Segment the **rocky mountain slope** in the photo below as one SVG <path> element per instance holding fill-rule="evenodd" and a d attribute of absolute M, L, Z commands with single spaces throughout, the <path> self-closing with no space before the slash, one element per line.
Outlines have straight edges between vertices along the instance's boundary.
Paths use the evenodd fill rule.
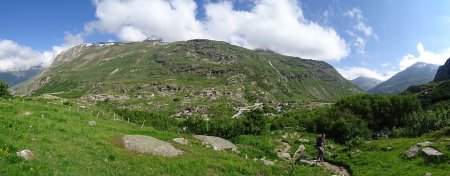
<path fill-rule="evenodd" d="M 450 80 L 450 58 L 449 58 L 444 65 L 440 66 L 438 70 L 434 79 L 435 82 L 443 81 L 448 80 Z"/>
<path fill-rule="evenodd" d="M 409 87 L 413 85 L 420 85 L 425 84 L 433 80 L 438 68 L 438 65 L 429 64 L 418 62 L 398 73 L 386 81 L 379 84 L 373 88 L 367 91 L 370 93 L 377 93 L 396 94 L 400 93 L 404 91 Z"/>
<path fill-rule="evenodd" d="M 349 81 L 351 82 L 351 83 L 359 87 L 365 91 L 367 91 L 382 82 L 382 81 L 377 79 L 361 76 Z"/>
<path fill-rule="evenodd" d="M 279 110 L 307 102 L 330 102 L 342 96 L 360 92 L 360 89 L 353 85 L 344 78 L 330 65 L 324 62 L 285 56 L 263 51 L 253 51 L 222 42 L 206 40 L 194 40 L 169 43 L 153 40 L 148 40 L 143 42 L 87 44 L 74 47 L 59 55 L 49 69 L 20 89 L 17 93 L 29 95 L 40 95 L 46 93 L 51 93 L 56 96 L 68 98 L 80 98 L 86 101 L 107 101 L 120 107 L 167 112 L 178 115 L 205 114 L 214 114 L 231 115 L 240 107 L 247 106 L 259 103 L 279 109 Z"/>

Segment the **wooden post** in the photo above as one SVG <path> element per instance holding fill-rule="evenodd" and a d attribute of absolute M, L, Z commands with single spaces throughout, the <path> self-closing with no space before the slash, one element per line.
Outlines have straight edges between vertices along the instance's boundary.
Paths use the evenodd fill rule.
<path fill-rule="evenodd" d="M 128 123 L 130 123 L 130 119 L 128 117 Z"/>

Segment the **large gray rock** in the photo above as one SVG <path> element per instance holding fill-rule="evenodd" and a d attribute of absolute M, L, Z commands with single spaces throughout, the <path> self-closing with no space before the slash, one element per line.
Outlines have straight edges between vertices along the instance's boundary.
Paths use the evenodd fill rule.
<path fill-rule="evenodd" d="M 207 144 L 213 147 L 214 150 L 219 150 L 230 149 L 234 151 L 236 151 L 238 147 L 234 144 L 222 138 L 218 137 L 201 135 L 195 135 L 194 137 Z"/>
<path fill-rule="evenodd" d="M 122 138 L 125 146 L 127 149 L 141 153 L 149 153 L 157 156 L 172 157 L 182 155 L 183 153 L 182 151 L 175 148 L 171 145 L 168 143 L 152 137 L 141 135 L 127 135 Z"/>
<path fill-rule="evenodd" d="M 427 148 L 423 148 L 422 151 L 426 157 L 438 157 L 443 155 L 444 154 L 435 149 L 430 147 L 425 147 Z"/>

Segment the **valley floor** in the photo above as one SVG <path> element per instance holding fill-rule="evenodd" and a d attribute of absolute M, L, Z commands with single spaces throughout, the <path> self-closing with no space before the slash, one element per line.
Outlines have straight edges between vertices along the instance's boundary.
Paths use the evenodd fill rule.
<path fill-rule="evenodd" d="M 300 145 L 304 145 L 307 151 L 303 158 L 313 158 L 315 154 L 314 144 L 315 134 L 303 133 L 288 131 L 275 131 L 262 136 L 243 135 L 230 140 L 239 147 L 239 153 L 228 151 L 217 151 L 205 147 L 191 135 L 185 133 L 160 131 L 144 125 L 131 123 L 107 110 L 99 108 L 94 105 L 82 104 L 60 100 L 29 98 L 15 98 L 10 100 L 0 100 L 0 175 L 332 175 L 332 172 L 321 167 L 297 164 L 278 158 L 276 150 L 283 146 L 280 140 L 292 146 L 287 152 L 292 156 Z M 330 142 L 327 146 L 326 160 L 348 166 L 354 175 L 423 175 L 430 172 L 434 175 L 449 175 L 450 167 L 448 161 L 439 163 L 428 163 L 420 156 L 411 160 L 405 160 L 402 156 L 403 152 L 416 143 L 428 140 L 436 141 L 432 146 L 445 153 L 448 159 L 450 151 L 450 142 L 447 137 L 437 138 L 428 137 L 404 139 L 392 139 L 372 141 L 352 149 Z M 170 143 L 176 148 L 185 152 L 182 156 L 167 158 L 131 152 L 124 148 L 121 139 L 123 135 L 138 134 L 150 136 Z M 16 152 L 26 148 L 34 153 L 32 160 L 25 160 L 16 156 Z M 178 137 L 182 137 L 191 141 L 189 145 L 182 145 L 172 141 Z M 274 166 L 266 166 L 260 162 L 261 157 L 271 161 L 276 161 Z M 88 125 L 89 121 L 97 121 L 95 126 Z M 302 141 L 297 139 L 308 139 Z"/>

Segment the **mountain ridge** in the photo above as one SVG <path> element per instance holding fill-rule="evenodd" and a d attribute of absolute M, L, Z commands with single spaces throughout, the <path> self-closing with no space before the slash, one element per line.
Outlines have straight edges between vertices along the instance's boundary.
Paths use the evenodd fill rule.
<path fill-rule="evenodd" d="M 342 96 L 361 92 L 360 89 L 353 85 L 344 78 L 329 64 L 325 62 L 286 56 L 265 52 L 259 52 L 232 45 L 225 42 L 198 39 L 169 43 L 164 43 L 152 41 L 121 43 L 83 44 L 70 49 L 59 55 L 49 69 L 18 91 L 21 94 L 41 95 L 47 93 L 52 93 L 57 96 L 77 98 L 96 101 L 101 94 L 106 94 L 118 106 L 125 104 L 129 108 L 168 112 L 172 114 L 185 114 L 194 113 L 203 114 L 219 114 L 225 110 L 231 115 L 236 107 L 242 107 L 251 105 L 255 103 L 263 103 L 279 109 L 289 107 L 281 107 L 283 103 L 290 102 L 294 104 L 309 102 L 329 102 L 337 99 Z"/>

